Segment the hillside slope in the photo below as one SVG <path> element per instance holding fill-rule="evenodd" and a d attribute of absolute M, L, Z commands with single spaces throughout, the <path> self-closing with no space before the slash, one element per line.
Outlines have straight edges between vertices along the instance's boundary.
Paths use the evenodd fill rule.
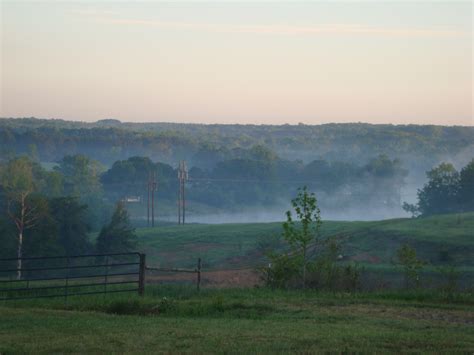
<path fill-rule="evenodd" d="M 474 266 L 474 213 L 465 213 L 414 219 L 397 219 L 369 222 L 348 222 L 324 221 L 322 231 L 323 236 L 338 236 L 344 241 L 342 253 L 345 259 L 376 265 L 390 265 L 397 250 L 403 243 L 407 243 L 416 249 L 420 257 L 434 265 L 453 265 L 469 269 Z M 141 250 L 147 253 L 149 264 L 164 266 L 187 267 L 194 267 L 197 257 L 203 258 L 205 268 L 221 268 L 244 267 L 262 264 L 264 260 L 263 252 L 266 248 L 278 245 L 278 239 L 282 231 L 281 223 L 254 223 L 252 224 L 229 224 L 213 225 L 197 224 L 161 226 L 153 228 L 142 228 L 137 230 Z"/>

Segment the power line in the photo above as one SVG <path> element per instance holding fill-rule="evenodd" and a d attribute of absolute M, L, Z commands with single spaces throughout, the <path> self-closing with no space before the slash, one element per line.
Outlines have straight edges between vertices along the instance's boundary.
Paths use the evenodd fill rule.
<path fill-rule="evenodd" d="M 278 181 L 257 180 L 247 179 L 215 179 L 189 178 L 185 181 L 194 182 L 192 181 L 204 182 L 202 181 L 212 182 L 218 182 L 241 183 L 254 183 L 256 182 L 266 184 L 266 183 L 279 184 L 288 184 L 292 183 L 296 185 L 299 184 L 315 184 L 319 181 L 300 181 L 296 180 Z M 332 193 L 339 195 L 356 196 L 375 195 L 379 194 L 372 192 L 343 192 L 337 191 Z M 133 186 L 142 187 L 147 184 L 138 183 L 118 182 L 114 182 L 116 183 L 105 184 L 109 186 L 114 186 L 131 187 Z M 416 196 L 419 194 L 416 192 L 409 193 L 400 193 L 400 196 Z M 182 185 L 178 178 L 178 188 L 181 192 Z M 178 194 L 178 202 L 182 200 L 182 196 L 180 192 Z M 346 185 L 341 188 L 348 188 L 355 185 Z"/>
<path fill-rule="evenodd" d="M 210 178 L 195 178 L 189 177 L 186 181 L 193 182 L 225 182 L 248 183 L 259 183 L 282 184 L 312 184 L 321 183 L 321 181 L 313 180 L 270 180 L 248 179 L 232 179 Z M 131 187 L 135 186 L 141 188 L 146 185 L 146 183 L 138 182 L 109 182 L 101 184 L 104 186 L 126 186 Z M 403 184 L 402 188 L 406 188 L 413 187 L 418 189 L 422 189 L 425 185 L 409 184 Z M 469 183 L 465 185 L 471 186 L 474 190 L 474 183 Z M 344 185 L 347 186 L 355 186 L 353 185 Z"/>
<path fill-rule="evenodd" d="M 316 180 L 279 180 L 257 179 L 249 178 L 245 179 L 241 178 L 197 178 L 189 177 L 185 161 L 180 161 L 178 169 L 178 224 L 185 223 L 186 204 L 185 197 L 185 184 L 187 181 L 199 183 L 201 182 L 218 183 L 247 183 L 270 184 L 292 184 L 296 185 L 307 184 L 316 184 L 321 182 Z M 157 188 L 156 176 L 154 171 L 152 180 L 149 173 L 149 180 L 147 184 L 148 193 L 147 224 L 150 225 L 150 198 L 152 213 L 151 212 L 152 227 L 154 224 L 154 193 Z M 361 197 L 363 196 L 382 197 L 386 195 L 375 189 L 375 192 L 357 191 L 336 191 L 332 194 L 339 196 Z M 137 186 L 137 187 L 144 186 L 140 182 L 113 182 L 104 184 L 107 186 L 121 186 L 130 187 Z M 399 192 L 396 196 L 407 198 L 418 196 L 418 191 L 414 192 Z M 357 183 L 356 185 L 343 185 L 338 189 L 349 189 L 358 187 Z M 403 184 L 402 189 L 412 186 L 416 186 L 418 190 L 424 186 L 412 184 Z"/>

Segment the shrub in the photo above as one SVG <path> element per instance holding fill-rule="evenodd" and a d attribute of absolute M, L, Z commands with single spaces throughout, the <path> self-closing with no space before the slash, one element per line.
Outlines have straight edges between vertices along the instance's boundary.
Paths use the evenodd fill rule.
<path fill-rule="evenodd" d="M 405 280 L 405 285 L 407 289 L 413 285 L 418 288 L 421 285 L 420 274 L 425 263 L 425 262 L 417 258 L 416 250 L 405 243 L 397 252 L 398 263 L 402 266 L 404 274 Z"/>
<path fill-rule="evenodd" d="M 438 272 L 443 276 L 444 282 L 441 287 L 441 290 L 451 295 L 458 289 L 458 285 L 460 277 L 460 273 L 456 268 L 455 266 L 442 266 L 437 268 Z"/>
<path fill-rule="evenodd" d="M 269 265 L 261 270 L 263 278 L 267 286 L 274 288 L 287 288 L 293 283 L 294 283 L 299 274 L 300 264 L 297 257 L 292 256 L 288 254 L 281 254 L 269 253 L 268 257 L 270 261 Z"/>

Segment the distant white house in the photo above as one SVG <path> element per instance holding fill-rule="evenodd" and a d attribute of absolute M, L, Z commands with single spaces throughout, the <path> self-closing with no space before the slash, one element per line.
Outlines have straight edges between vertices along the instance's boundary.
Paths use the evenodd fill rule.
<path fill-rule="evenodd" d="M 141 196 L 127 196 L 123 198 L 122 201 L 126 203 L 141 203 Z"/>

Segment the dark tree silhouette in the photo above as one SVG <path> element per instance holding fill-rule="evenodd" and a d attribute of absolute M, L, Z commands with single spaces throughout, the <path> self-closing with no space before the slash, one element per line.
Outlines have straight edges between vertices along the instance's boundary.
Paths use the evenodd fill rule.
<path fill-rule="evenodd" d="M 103 227 L 97 239 L 97 250 L 100 254 L 132 251 L 136 246 L 136 236 L 134 228 L 131 226 L 128 213 L 123 203 L 119 202 L 117 205 L 109 224 Z"/>

